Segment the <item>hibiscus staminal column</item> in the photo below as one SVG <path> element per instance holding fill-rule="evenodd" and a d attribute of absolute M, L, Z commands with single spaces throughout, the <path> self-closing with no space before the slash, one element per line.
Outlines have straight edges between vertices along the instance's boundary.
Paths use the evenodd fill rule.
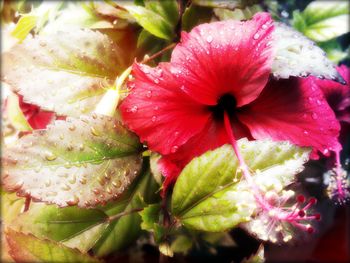
<path fill-rule="evenodd" d="M 350 179 L 346 171 L 342 167 L 340 157 L 340 149 L 338 149 L 334 151 L 335 155 L 335 168 L 327 172 L 327 173 L 330 178 L 329 177 L 329 182 L 327 190 L 328 194 L 336 203 L 340 204 L 344 204 L 348 201 L 350 200 Z"/>
<path fill-rule="evenodd" d="M 306 211 L 317 202 L 315 198 L 311 198 L 307 204 L 302 207 L 305 202 L 305 196 L 298 196 L 296 204 L 290 207 L 284 206 L 289 198 L 284 196 L 280 197 L 276 194 L 273 199 L 282 199 L 280 200 L 273 200 L 272 203 L 267 193 L 266 196 L 257 184 L 256 184 L 240 151 L 232 129 L 229 115 L 226 110 L 224 113 L 224 125 L 231 144 L 236 155 L 243 175 L 245 179 L 253 191 L 257 204 L 261 211 L 259 217 L 263 220 L 258 220 L 263 224 L 253 226 L 260 236 L 265 236 L 264 239 L 269 240 L 273 242 L 277 242 L 280 236 L 286 242 L 292 238 L 290 229 L 290 225 L 300 229 L 309 233 L 314 233 L 314 228 L 307 222 L 311 220 L 319 220 L 321 215 L 317 214 L 307 215 Z"/>

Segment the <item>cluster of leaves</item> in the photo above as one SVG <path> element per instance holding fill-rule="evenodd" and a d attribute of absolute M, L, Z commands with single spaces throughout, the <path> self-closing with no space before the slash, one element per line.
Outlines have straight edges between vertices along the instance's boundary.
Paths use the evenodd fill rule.
<path fill-rule="evenodd" d="M 2 80 L 11 90 L 7 102 L 6 118 L 17 132 L 15 140 L 5 140 L 2 181 L 6 192 L 2 192 L 3 221 L 4 225 L 3 260 L 21 262 L 97 262 L 106 255 L 126 248 L 142 236 L 148 237 L 148 242 L 158 245 L 161 253 L 171 256 L 175 253 L 186 253 L 197 244 L 222 244 L 227 231 L 239 225 L 256 220 L 254 196 L 245 181 L 241 179 L 241 172 L 232 148 L 226 145 L 192 160 L 180 174 L 170 198 L 161 201 L 159 193 L 162 180 L 155 162 L 150 161 L 157 157 L 153 152 L 150 158 L 136 136 L 125 128 L 115 107 L 124 87 L 123 81 L 128 77 L 134 59 L 153 62 L 168 61 L 170 52 L 163 52 L 152 61 L 148 61 L 148 56 L 167 48 L 178 41 L 182 30 L 189 31 L 196 25 L 206 22 L 229 19 L 247 19 L 267 6 L 250 1 L 241 1 L 219 4 L 214 1 L 154 1 L 142 0 L 133 2 L 116 1 L 82 3 L 52 1 L 5 3 L 2 8 L 5 41 L 3 57 Z M 239 146 L 257 181 L 265 190 L 280 194 L 291 184 L 308 159 L 309 149 L 299 148 L 290 144 L 267 141 L 249 142 L 241 139 Z M 338 78 L 335 69 L 324 57 L 322 50 L 315 46 L 301 34 L 276 22 L 277 55 L 273 67 L 273 75 L 283 78 L 302 75 L 311 67 L 307 56 L 313 56 L 314 70 L 310 74 L 332 78 Z M 348 18 L 347 4 L 335 6 L 313 3 L 303 11 L 293 13 L 292 23 L 295 28 L 325 49 L 329 58 L 336 62 L 346 57 L 335 38 L 344 33 L 345 26 L 332 26 Z M 28 123 L 19 105 L 21 98 L 27 103 L 38 106 L 42 110 L 52 112 L 55 120 L 44 130 L 37 130 Z M 263 249 L 249 260 L 262 261 Z M 300 64 L 297 69 L 285 61 Z M 310 47 L 306 54 L 304 46 Z M 273 4 L 268 3 L 268 8 L 273 8 Z M 122 88 L 116 92 L 116 85 Z"/>

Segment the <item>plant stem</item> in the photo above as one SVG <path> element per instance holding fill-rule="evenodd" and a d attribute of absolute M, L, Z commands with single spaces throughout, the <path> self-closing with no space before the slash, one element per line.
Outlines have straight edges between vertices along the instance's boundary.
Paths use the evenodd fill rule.
<path fill-rule="evenodd" d="M 159 51 L 149 57 L 145 58 L 140 62 L 144 64 L 145 64 L 161 55 L 168 50 L 173 49 L 171 48 L 175 47 L 176 43 L 173 43 L 171 44 Z"/>
<path fill-rule="evenodd" d="M 118 219 L 122 217 L 133 213 L 142 211 L 145 208 L 135 208 L 137 209 L 128 210 L 130 211 L 125 211 L 115 215 L 108 217 L 107 220 L 109 222 L 111 222 Z"/>

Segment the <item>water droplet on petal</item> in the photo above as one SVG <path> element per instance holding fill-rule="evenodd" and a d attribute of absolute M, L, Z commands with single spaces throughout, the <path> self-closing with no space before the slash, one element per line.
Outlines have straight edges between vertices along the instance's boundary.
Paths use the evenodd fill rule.
<path fill-rule="evenodd" d="M 130 110 L 132 113 L 136 113 L 138 111 L 138 107 L 136 105 L 132 107 L 131 108 Z"/>
<path fill-rule="evenodd" d="M 151 98 L 152 94 L 152 92 L 151 90 L 147 91 L 146 96 L 146 97 Z M 159 83 L 159 82 L 158 81 L 158 83 Z"/>
<path fill-rule="evenodd" d="M 311 117 L 312 115 L 312 119 L 316 120 L 318 117 L 318 115 L 316 113 L 312 113 Z"/>
<path fill-rule="evenodd" d="M 210 43 L 213 41 L 213 38 L 210 34 L 206 39 L 207 42 Z"/>
<path fill-rule="evenodd" d="M 305 130 L 303 131 L 304 135 L 308 135 L 309 133 L 309 132 Z"/>
<path fill-rule="evenodd" d="M 255 38 L 255 40 L 259 39 L 260 35 L 259 33 L 255 33 L 253 37 L 254 40 Z"/>
<path fill-rule="evenodd" d="M 157 119 L 156 115 L 155 117 L 154 115 L 151 120 L 153 121 L 151 122 L 155 122 Z"/>
<path fill-rule="evenodd" d="M 174 145 L 171 149 L 171 153 L 173 153 L 177 152 L 178 148 L 179 147 L 175 145 L 175 147 Z"/>

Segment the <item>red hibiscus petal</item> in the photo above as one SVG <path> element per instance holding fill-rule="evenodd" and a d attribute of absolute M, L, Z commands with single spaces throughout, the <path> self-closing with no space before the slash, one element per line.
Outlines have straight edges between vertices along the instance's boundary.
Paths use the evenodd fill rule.
<path fill-rule="evenodd" d="M 55 114 L 51 112 L 41 111 L 38 112 L 30 118 L 27 119 L 28 122 L 33 129 L 45 129 L 49 123 L 51 123 L 54 119 L 55 121 Z"/>
<path fill-rule="evenodd" d="M 327 155 L 330 150 L 338 149 L 340 146 L 337 140 L 340 128 L 339 122 L 337 121 L 333 112 L 325 100 L 321 90 L 314 83 L 311 78 L 303 79 L 292 78 L 285 80 L 271 80 L 261 94 L 255 101 L 241 109 L 238 114 L 238 118 L 249 127 L 252 136 L 256 139 L 270 138 L 274 140 L 287 140 L 299 146 L 310 146 L 314 148 L 314 154 L 317 150 Z"/>
<path fill-rule="evenodd" d="M 250 21 L 243 22 L 232 20 L 199 25 L 192 30 L 189 34 L 183 33 L 181 43 L 176 46 L 172 54 L 171 63 L 180 65 L 178 71 L 174 73 L 178 78 L 183 90 L 194 99 L 203 104 L 210 105 L 215 105 L 220 97 L 224 94 L 229 93 L 233 95 L 236 99 L 238 107 L 244 105 L 254 100 L 260 93 L 267 82 L 270 73 L 273 56 L 273 52 L 270 44 L 273 27 L 272 21 L 270 15 L 266 13 L 259 13 L 253 17 Z"/>
<path fill-rule="evenodd" d="M 26 119 L 32 128 L 33 129 L 45 129 L 47 125 L 53 121 L 56 117 L 55 113 L 41 110 L 40 107 L 37 106 L 23 101 L 23 96 L 19 96 L 19 105 Z"/>
<path fill-rule="evenodd" d="M 334 111 L 339 121 L 350 122 L 350 71 L 348 67 L 344 65 L 336 68 L 347 83 L 347 85 L 343 85 L 334 81 L 328 80 L 321 80 L 313 76 L 313 81 L 320 87 L 324 94 L 327 101 L 330 106 Z"/>
<path fill-rule="evenodd" d="M 146 142 L 152 150 L 165 154 L 176 152 L 179 147 L 185 143 L 192 137 L 199 133 L 204 128 L 210 117 L 210 112 L 201 105 L 197 103 L 182 91 L 177 81 L 170 71 L 172 67 L 169 63 L 162 63 L 156 68 L 151 68 L 145 65 L 134 64 L 132 73 L 136 80 L 128 84 L 132 87 L 131 94 L 123 101 L 120 107 L 123 119 L 130 129 L 137 133 L 140 137 L 141 141 Z"/>
<path fill-rule="evenodd" d="M 183 168 L 194 158 L 206 152 L 206 151 L 215 149 L 219 147 L 224 144 L 229 142 L 224 126 L 223 122 L 215 122 L 211 120 L 206 126 L 203 131 L 198 134 L 190 139 L 187 143 L 180 147 L 176 153 L 169 154 L 162 157 L 159 162 L 161 171 L 166 178 L 163 187 L 163 191 L 166 191 L 169 186 L 176 181 L 176 179 Z"/>

